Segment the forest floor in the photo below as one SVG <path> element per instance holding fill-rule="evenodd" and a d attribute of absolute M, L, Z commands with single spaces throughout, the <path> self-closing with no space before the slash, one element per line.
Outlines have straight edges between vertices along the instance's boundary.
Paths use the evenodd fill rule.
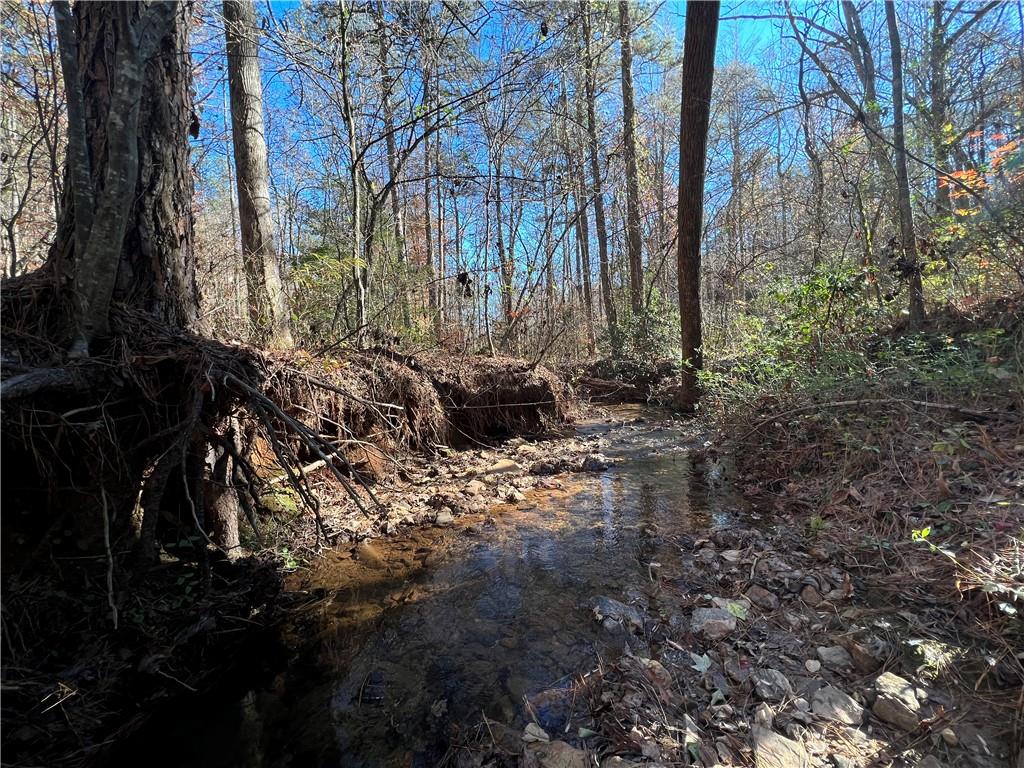
<path fill-rule="evenodd" d="M 610 432 L 469 443 L 471 447 L 401 460 L 375 455 L 379 513 L 371 518 L 343 504 L 325 505 L 325 525 L 345 543 L 315 559 L 316 538 L 289 492 L 279 492 L 279 524 L 264 531 L 266 547 L 251 562 L 214 564 L 215 598 L 201 596 L 195 563 L 166 561 L 136 593 L 119 634 L 104 630 L 103 563 L 63 563 L 87 588 L 54 596 L 48 583 L 24 583 L 4 597 L 7 658 L 37 653 L 39 639 L 65 635 L 65 644 L 46 649 L 52 666 L 45 674 L 5 677 L 5 764 L 79 764 L 106 760 L 107 750 L 168 702 L 223 686 L 224 669 L 235 678 L 251 676 L 253 630 L 283 624 L 299 643 L 320 642 L 325 631 L 317 619 L 347 586 L 338 580 L 373 578 L 371 627 L 382 628 L 387 611 L 424 598 L 413 582 L 461 557 L 460 541 L 486 542 L 506 528 L 537 524 L 541 540 L 511 540 L 524 552 L 565 535 L 542 521 L 548 514 L 573 514 L 568 487 L 602 488 L 622 477 L 647 482 L 649 456 L 677 452 L 705 477 L 725 475 L 737 498 L 727 514 L 679 531 L 660 518 L 647 553 L 648 522 L 626 528 L 613 558 L 640 559 L 640 575 L 627 590 L 576 597 L 571 570 L 618 567 L 588 559 L 548 564 L 570 581 L 558 611 L 544 615 L 553 634 L 592 638 L 584 648 L 618 646 L 565 680 L 511 688 L 520 699 L 497 720 L 439 717 L 428 700 L 428 725 L 449 749 L 435 761 L 461 767 L 520 765 L 543 768 L 621 768 L 638 764 L 797 766 L 1020 766 L 1024 703 L 1024 435 L 1021 416 L 1022 350 L 1019 306 L 1010 302 L 970 320 L 943 319 L 908 345 L 894 337 L 877 339 L 854 363 L 818 364 L 813 385 L 745 400 L 744 407 L 712 401 L 714 413 L 687 425 L 647 409 L 637 419 L 614 415 Z M 42 593 L 56 608 L 51 632 L 24 623 Z M 504 639 L 494 647 L 499 656 L 533 652 Z M 478 596 L 449 590 L 472 613 Z M 159 729 L 182 712 L 167 708 Z M 523 588 L 521 573 L 502 588 Z M 590 514 L 596 497 L 578 497 Z M 281 571 L 292 571 L 281 595 Z"/>

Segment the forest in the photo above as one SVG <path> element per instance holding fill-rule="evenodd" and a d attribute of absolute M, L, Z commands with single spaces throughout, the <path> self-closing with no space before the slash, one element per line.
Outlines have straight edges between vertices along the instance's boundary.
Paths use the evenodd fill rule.
<path fill-rule="evenodd" d="M 594 767 L 672 766 L 1024 768 L 1024 13 L 1021 2 L 825 0 L 0 0 L 0 439 L 3 765 Z"/>

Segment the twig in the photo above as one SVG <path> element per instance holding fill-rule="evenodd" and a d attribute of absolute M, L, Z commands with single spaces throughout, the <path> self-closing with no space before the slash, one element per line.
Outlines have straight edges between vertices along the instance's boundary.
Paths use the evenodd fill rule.
<path fill-rule="evenodd" d="M 118 611 L 114 591 L 114 561 L 110 539 L 110 523 L 107 499 L 105 487 L 101 485 L 100 489 L 102 504 L 104 541 L 107 563 L 106 581 L 107 587 L 107 601 L 112 613 L 113 629 L 118 630 Z"/>

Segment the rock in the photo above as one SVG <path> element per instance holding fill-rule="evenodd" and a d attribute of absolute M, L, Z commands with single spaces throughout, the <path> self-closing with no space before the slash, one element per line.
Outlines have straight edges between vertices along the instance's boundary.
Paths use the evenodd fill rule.
<path fill-rule="evenodd" d="M 830 647 L 818 646 L 816 652 L 819 660 L 827 667 L 834 670 L 839 670 L 850 669 L 853 665 L 853 661 L 848 651 L 841 646 L 828 646 Z"/>
<path fill-rule="evenodd" d="M 864 711 L 862 706 L 844 692 L 832 686 L 825 686 L 814 693 L 811 699 L 811 710 L 818 716 L 828 720 L 836 721 L 855 726 L 860 724 L 863 720 Z"/>
<path fill-rule="evenodd" d="M 731 564 L 739 563 L 742 559 L 742 553 L 740 550 L 730 549 L 721 552 L 721 557 L 726 561 Z"/>
<path fill-rule="evenodd" d="M 809 659 L 804 662 L 805 669 L 809 672 L 813 674 L 818 673 L 821 669 L 822 664 L 819 660 Z"/>
<path fill-rule="evenodd" d="M 780 701 L 794 693 L 792 687 L 787 677 L 776 669 L 767 668 L 753 671 L 751 675 L 757 695 L 763 700 L 770 701 Z"/>
<path fill-rule="evenodd" d="M 434 523 L 437 526 L 446 526 L 451 525 L 454 521 L 454 516 L 452 510 L 448 507 L 443 507 L 435 514 Z"/>
<path fill-rule="evenodd" d="M 614 599 L 603 596 L 599 596 L 592 599 L 590 604 L 596 619 L 600 621 L 610 619 L 639 628 L 643 627 L 643 616 L 637 607 L 627 605 Z"/>
<path fill-rule="evenodd" d="M 550 739 L 549 735 L 538 725 L 532 722 L 525 727 L 522 738 L 526 742 L 548 742 Z"/>
<path fill-rule="evenodd" d="M 945 728 L 940 734 L 943 741 L 947 746 L 953 747 L 958 746 L 959 740 L 955 732 L 952 728 Z"/>
<path fill-rule="evenodd" d="M 774 610 L 778 607 L 779 603 L 778 597 L 773 593 L 763 587 L 756 585 L 752 585 L 745 593 L 745 597 L 754 605 L 764 610 Z"/>
<path fill-rule="evenodd" d="M 814 607 L 820 604 L 823 600 L 823 598 L 819 591 L 812 585 L 805 585 L 800 593 L 801 599 L 809 606 Z"/>
<path fill-rule="evenodd" d="M 478 480 L 472 480 L 465 486 L 465 493 L 472 496 L 478 496 L 483 494 L 486 490 L 487 486 L 482 482 Z"/>
<path fill-rule="evenodd" d="M 672 677 L 668 670 L 659 662 L 655 660 L 646 658 L 637 658 L 636 660 L 643 669 L 646 676 L 653 683 L 663 688 L 669 688 L 672 684 Z"/>
<path fill-rule="evenodd" d="M 761 727 L 771 730 L 774 720 L 774 713 L 771 707 L 766 702 L 761 702 L 754 710 L 755 723 Z"/>
<path fill-rule="evenodd" d="M 873 714 L 881 720 L 907 731 L 915 731 L 920 724 L 920 705 L 914 693 L 914 686 L 902 678 L 886 671 L 875 680 L 877 697 L 872 707 Z"/>
<path fill-rule="evenodd" d="M 606 470 L 612 466 L 613 461 L 607 457 L 601 454 L 589 454 L 582 460 L 581 469 L 584 472 L 601 472 Z"/>
<path fill-rule="evenodd" d="M 916 763 L 916 768 L 944 768 L 943 763 L 938 758 L 933 755 L 927 755 Z"/>
<path fill-rule="evenodd" d="M 842 642 L 851 656 L 853 666 L 859 671 L 865 673 L 872 673 L 881 668 L 883 661 L 889 654 L 889 645 L 885 641 L 870 633 L 861 631 L 856 636 L 844 638 Z"/>
<path fill-rule="evenodd" d="M 576 748 L 562 741 L 555 741 L 550 743 L 538 742 L 528 744 L 527 750 L 537 761 L 538 768 L 588 768 L 588 761 L 586 752 Z"/>
<path fill-rule="evenodd" d="M 480 474 L 485 475 L 491 475 L 517 473 L 522 471 L 523 467 L 516 462 L 510 459 L 500 459 L 483 470 Z"/>
<path fill-rule="evenodd" d="M 371 541 L 362 541 L 356 547 L 355 553 L 359 561 L 365 565 L 372 568 L 383 568 L 386 564 L 385 558 L 376 546 Z"/>
<path fill-rule="evenodd" d="M 711 640 L 721 639 L 728 635 L 736 629 L 737 619 L 733 614 L 720 608 L 699 608 L 694 610 L 691 619 L 691 628 L 694 633 L 701 634 Z"/>
<path fill-rule="evenodd" d="M 524 501 L 526 498 L 525 494 L 520 490 L 516 488 L 511 488 L 505 497 L 508 502 L 517 503 Z"/>
<path fill-rule="evenodd" d="M 798 742 L 788 739 L 768 729 L 755 725 L 751 731 L 756 768 L 806 768 L 809 764 L 809 756 L 803 745 Z"/>

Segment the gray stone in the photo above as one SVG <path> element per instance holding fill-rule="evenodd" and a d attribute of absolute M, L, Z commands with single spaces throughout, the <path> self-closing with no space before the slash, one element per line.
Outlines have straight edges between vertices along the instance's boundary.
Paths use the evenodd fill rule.
<path fill-rule="evenodd" d="M 643 616 L 637 608 L 604 596 L 599 596 L 591 599 L 591 607 L 598 621 L 610 619 L 639 628 L 643 628 Z"/>
<path fill-rule="evenodd" d="M 875 684 L 877 696 L 872 708 L 873 714 L 881 720 L 907 731 L 915 731 L 920 724 L 920 705 L 914 693 L 914 686 L 907 681 L 889 672 L 885 672 L 876 679 Z"/>
<path fill-rule="evenodd" d="M 804 746 L 800 743 L 786 738 L 768 729 L 754 725 L 751 731 L 756 768 L 806 768 L 809 764 L 809 756 Z"/>
<path fill-rule="evenodd" d="M 758 704 L 754 711 L 755 722 L 762 727 L 768 729 L 772 727 L 774 720 L 774 713 L 771 707 L 767 703 L 763 702 Z"/>
<path fill-rule="evenodd" d="M 745 597 L 754 605 L 764 610 L 775 610 L 779 604 L 778 596 L 761 586 L 755 584 L 748 589 L 745 593 Z"/>
<path fill-rule="evenodd" d="M 811 700 L 811 709 L 817 715 L 825 719 L 844 723 L 848 725 L 859 725 L 863 720 L 864 709 L 857 702 L 844 692 L 832 686 L 825 686 L 814 693 Z"/>
<path fill-rule="evenodd" d="M 816 649 L 818 659 L 827 667 L 834 670 L 850 669 L 853 665 L 853 661 L 848 651 L 841 646 L 833 646 L 827 647 L 821 646 Z"/>
<path fill-rule="evenodd" d="M 808 672 L 814 674 L 820 671 L 822 666 L 821 662 L 815 659 L 807 659 L 804 665 Z"/>
<path fill-rule="evenodd" d="M 601 472 L 607 470 L 613 463 L 611 459 L 600 454 L 589 454 L 583 460 L 581 467 L 583 472 Z"/>
<path fill-rule="evenodd" d="M 951 747 L 958 746 L 959 740 L 956 734 L 952 728 L 945 728 L 940 734 L 942 739 L 945 744 Z"/>
<path fill-rule="evenodd" d="M 437 526 L 446 526 L 451 525 L 454 521 L 454 516 L 452 510 L 448 507 L 443 507 L 435 514 L 434 523 Z"/>
<path fill-rule="evenodd" d="M 500 459 L 483 470 L 481 474 L 486 475 L 517 473 L 523 470 L 522 466 L 510 459 Z"/>
<path fill-rule="evenodd" d="M 770 701 L 780 701 L 787 697 L 793 695 L 793 690 L 790 681 L 778 670 L 768 668 L 756 670 L 751 675 L 757 695 L 763 700 Z"/>
<path fill-rule="evenodd" d="M 526 742 L 547 742 L 551 739 L 545 730 L 535 723 L 531 722 L 525 727 L 522 738 Z"/>
<path fill-rule="evenodd" d="M 728 611 L 718 608 L 699 608 L 694 610 L 691 620 L 691 628 L 693 632 L 703 635 L 709 639 L 716 640 L 723 638 L 735 630 L 737 623 L 737 618 Z"/>

